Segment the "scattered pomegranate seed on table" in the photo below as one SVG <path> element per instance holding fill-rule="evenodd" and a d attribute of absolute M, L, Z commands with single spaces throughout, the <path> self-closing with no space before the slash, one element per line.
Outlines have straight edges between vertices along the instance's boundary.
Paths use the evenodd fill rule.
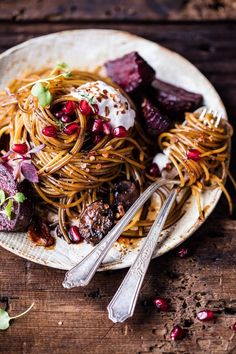
<path fill-rule="evenodd" d="M 52 126 L 46 126 L 44 129 L 43 127 L 42 134 L 48 137 L 53 137 L 54 139 L 57 135 L 57 130 L 55 126 L 51 125 Z"/>
<path fill-rule="evenodd" d="M 162 312 L 163 311 L 168 311 L 169 307 L 169 305 L 165 299 L 163 298 L 156 298 L 154 301 L 154 303 L 157 309 Z"/>
<path fill-rule="evenodd" d="M 126 137 L 127 133 L 127 131 L 125 127 L 121 126 L 118 127 L 113 129 L 113 136 L 117 138 Z"/>
<path fill-rule="evenodd" d="M 28 151 L 28 147 L 26 143 L 22 143 L 20 144 L 13 144 L 12 149 L 15 152 L 22 155 L 26 154 Z"/>
<path fill-rule="evenodd" d="M 160 176 L 160 171 L 157 164 L 156 163 L 152 163 L 152 164 L 149 170 L 149 174 L 154 177 Z"/>
<path fill-rule="evenodd" d="M 79 232 L 79 231 L 78 227 L 74 225 L 75 226 L 71 226 L 69 230 L 69 237 L 73 244 L 74 243 L 78 243 L 82 241 L 82 238 Z"/>
<path fill-rule="evenodd" d="M 79 103 L 79 109 L 82 114 L 87 115 L 88 115 L 92 113 L 92 109 L 89 103 L 87 103 L 89 102 L 85 100 L 81 100 Z"/>
<path fill-rule="evenodd" d="M 75 112 L 76 107 L 76 103 L 73 101 L 67 101 L 62 109 L 62 112 L 65 113 L 65 114 L 70 116 L 71 115 Z"/>
<path fill-rule="evenodd" d="M 80 130 L 80 127 L 78 123 L 72 123 L 70 124 L 65 127 L 64 126 L 63 132 L 67 135 L 72 135 L 77 132 L 78 134 Z"/>
<path fill-rule="evenodd" d="M 197 162 L 198 161 L 200 160 L 200 154 L 201 154 L 199 150 L 195 149 L 189 149 L 186 154 L 188 159 L 190 159 Z"/>
<path fill-rule="evenodd" d="M 183 338 L 184 336 L 184 332 L 183 328 L 179 325 L 175 325 L 172 330 L 170 336 L 172 341 L 173 340 L 178 340 Z"/>
<path fill-rule="evenodd" d="M 185 258 L 188 254 L 188 249 L 186 248 L 181 248 L 178 252 L 179 257 L 181 258 Z"/>
<path fill-rule="evenodd" d="M 232 328 L 236 333 L 236 322 L 235 322 L 232 327 Z"/>
<path fill-rule="evenodd" d="M 205 310 L 207 309 L 203 310 L 197 313 L 197 319 L 201 321 L 209 321 L 214 319 L 214 315 L 213 311 L 209 310 Z"/>

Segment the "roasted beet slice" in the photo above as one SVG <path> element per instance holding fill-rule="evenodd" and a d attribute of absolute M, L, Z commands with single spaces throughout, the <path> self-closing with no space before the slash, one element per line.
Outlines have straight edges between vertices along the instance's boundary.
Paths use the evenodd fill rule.
<path fill-rule="evenodd" d="M 115 197 L 117 206 L 122 205 L 125 211 L 130 208 L 130 207 L 136 200 L 139 196 L 140 193 L 138 188 L 134 182 L 126 180 L 123 180 L 115 184 Z"/>
<path fill-rule="evenodd" d="M 86 207 L 82 213 L 80 219 L 79 226 L 79 230 L 80 234 L 86 241 L 90 243 L 95 244 L 99 243 L 102 238 L 107 234 L 112 227 L 114 223 L 114 216 L 113 212 L 110 207 L 109 204 L 105 203 L 101 200 L 97 200 Z"/>
<path fill-rule="evenodd" d="M 116 83 L 128 93 L 135 91 L 141 87 L 148 86 L 154 78 L 155 74 L 154 70 L 138 53 L 134 51 L 127 54 L 122 57 L 105 63 L 105 67 L 107 72 L 107 75 Z"/>
<path fill-rule="evenodd" d="M 151 135 L 156 136 L 160 134 L 169 128 L 170 124 L 170 121 L 168 117 L 162 113 L 161 112 L 158 107 L 155 106 L 149 99 L 145 98 L 144 98 L 141 106 L 144 119 L 144 125 L 147 129 L 148 133 Z"/>
<path fill-rule="evenodd" d="M 181 114 L 185 112 L 191 112 L 201 106 L 203 99 L 202 95 L 196 93 L 190 92 L 182 88 L 177 87 L 168 83 L 162 81 L 156 78 L 152 83 L 152 87 L 157 91 L 155 95 L 158 102 L 162 109 L 173 116 Z"/>
<path fill-rule="evenodd" d="M 0 190 L 4 191 L 6 198 L 10 197 L 14 197 L 18 192 L 22 192 L 27 198 L 23 203 L 19 203 L 12 199 L 13 203 L 11 209 L 11 220 L 3 213 L 10 199 L 9 199 L 0 206 L 0 231 L 22 231 L 26 229 L 29 224 L 30 224 L 33 212 L 33 206 L 30 200 L 29 193 L 29 183 L 25 182 L 18 184 L 14 179 L 10 169 L 6 166 L 0 163 Z"/>

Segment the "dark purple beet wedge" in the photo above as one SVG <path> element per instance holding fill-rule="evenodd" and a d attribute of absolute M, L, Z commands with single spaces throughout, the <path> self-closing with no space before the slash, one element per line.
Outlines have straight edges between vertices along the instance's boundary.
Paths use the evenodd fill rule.
<path fill-rule="evenodd" d="M 155 71 L 138 53 L 134 51 L 127 54 L 122 57 L 105 63 L 105 67 L 107 72 L 107 75 L 116 83 L 128 93 L 131 93 L 142 87 L 148 86 L 151 83 L 155 76 Z"/>
<path fill-rule="evenodd" d="M 202 105 L 203 98 L 201 94 L 194 93 L 162 81 L 158 79 L 156 79 L 152 82 L 152 86 L 155 90 L 155 97 L 161 108 L 167 113 L 172 116 L 176 118 L 176 114 L 178 118 L 185 112 L 192 112 L 196 109 Z"/>
<path fill-rule="evenodd" d="M 1 194 L 0 217 L 0 231 L 21 231 L 25 230 L 28 226 L 30 224 L 33 212 L 33 206 L 29 198 L 28 192 L 30 188 L 28 182 L 26 181 L 19 183 L 15 181 L 10 169 L 4 165 L 0 163 L 0 188 Z M 22 200 L 19 202 L 16 200 Z"/>
<path fill-rule="evenodd" d="M 160 110 L 148 99 L 144 98 L 142 102 L 142 111 L 144 119 L 144 123 L 143 125 L 147 130 L 150 135 L 156 136 L 160 134 L 169 128 L 170 124 L 170 120 L 169 119 L 166 115 L 162 114 Z"/>

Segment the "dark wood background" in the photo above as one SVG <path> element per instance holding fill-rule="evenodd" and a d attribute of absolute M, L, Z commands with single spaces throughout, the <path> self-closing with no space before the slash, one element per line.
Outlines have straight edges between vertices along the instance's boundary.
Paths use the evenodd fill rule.
<path fill-rule="evenodd" d="M 225 354 L 236 353 L 236 336 L 231 327 L 236 321 L 236 213 L 229 218 L 226 201 L 222 197 L 217 207 L 205 224 L 184 244 L 192 252 L 187 259 L 180 259 L 175 250 L 152 262 L 144 283 L 133 318 L 122 324 L 112 324 L 107 317 L 106 307 L 126 273 L 124 270 L 97 274 L 89 286 L 83 289 L 64 290 L 61 285 L 65 272 L 41 266 L 20 258 L 0 248 L 0 299 L 2 308 L 8 307 L 10 314 L 16 314 L 35 301 L 35 307 L 28 315 L 14 322 L 8 330 L 0 333 L 0 353 L 15 354 L 65 354 L 146 354 L 150 353 L 173 354 Z M 231 122 L 235 127 L 236 106 L 236 1 L 218 0 L 147 0 L 127 1 L 121 0 L 59 1 L 37 0 L 26 1 L 0 0 L 0 51 L 33 37 L 66 29 L 83 28 L 111 28 L 129 31 L 159 43 L 183 55 L 196 65 L 208 78 L 218 90 L 226 106 Z M 214 322 L 204 324 L 196 320 L 196 312 L 205 307 L 215 311 L 216 318 Z M 169 312 L 162 314 L 158 313 L 152 303 L 156 296 L 166 297 L 172 306 Z M 170 334 L 173 324 L 181 324 L 187 331 L 186 338 L 178 342 L 171 342 Z M 232 154 L 232 171 L 236 178 L 235 147 L 234 143 Z M 232 192 L 235 205 L 236 196 L 229 184 L 228 189 Z"/>

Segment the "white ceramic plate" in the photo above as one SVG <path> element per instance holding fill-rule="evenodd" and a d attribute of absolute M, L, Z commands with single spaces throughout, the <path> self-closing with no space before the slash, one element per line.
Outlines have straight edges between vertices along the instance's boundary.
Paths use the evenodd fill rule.
<path fill-rule="evenodd" d="M 47 66 L 54 66 L 59 60 L 68 63 L 70 67 L 91 70 L 102 64 L 107 60 L 116 58 L 134 50 L 138 51 L 156 71 L 159 78 L 189 90 L 203 94 L 205 105 L 222 112 L 226 116 L 224 105 L 214 88 L 206 78 L 189 62 L 179 55 L 155 43 L 125 32 L 106 30 L 90 29 L 92 30 L 76 30 L 57 33 L 32 39 L 8 50 L 0 56 L 0 65 L 1 89 L 13 79 L 26 71 L 38 69 Z M 81 260 L 93 247 L 87 244 L 69 245 L 62 239 L 57 239 L 55 248 L 50 250 L 35 246 L 28 240 L 25 233 L 2 233 L 0 235 L 0 245 L 6 249 L 20 256 L 40 264 L 56 268 L 68 270 Z M 175 225 L 163 232 L 154 257 L 160 256 L 178 245 L 189 237 L 201 224 L 198 218 L 198 213 L 195 200 L 190 198 L 185 214 Z M 134 242 L 132 246 L 128 246 L 128 243 L 122 244 L 116 243 L 102 265 L 101 270 L 117 269 L 127 267 L 132 264 L 144 239 L 139 239 Z M 206 212 L 206 218 L 210 214 L 217 203 L 221 194 L 220 189 L 205 192 L 202 196 L 202 202 Z"/>

